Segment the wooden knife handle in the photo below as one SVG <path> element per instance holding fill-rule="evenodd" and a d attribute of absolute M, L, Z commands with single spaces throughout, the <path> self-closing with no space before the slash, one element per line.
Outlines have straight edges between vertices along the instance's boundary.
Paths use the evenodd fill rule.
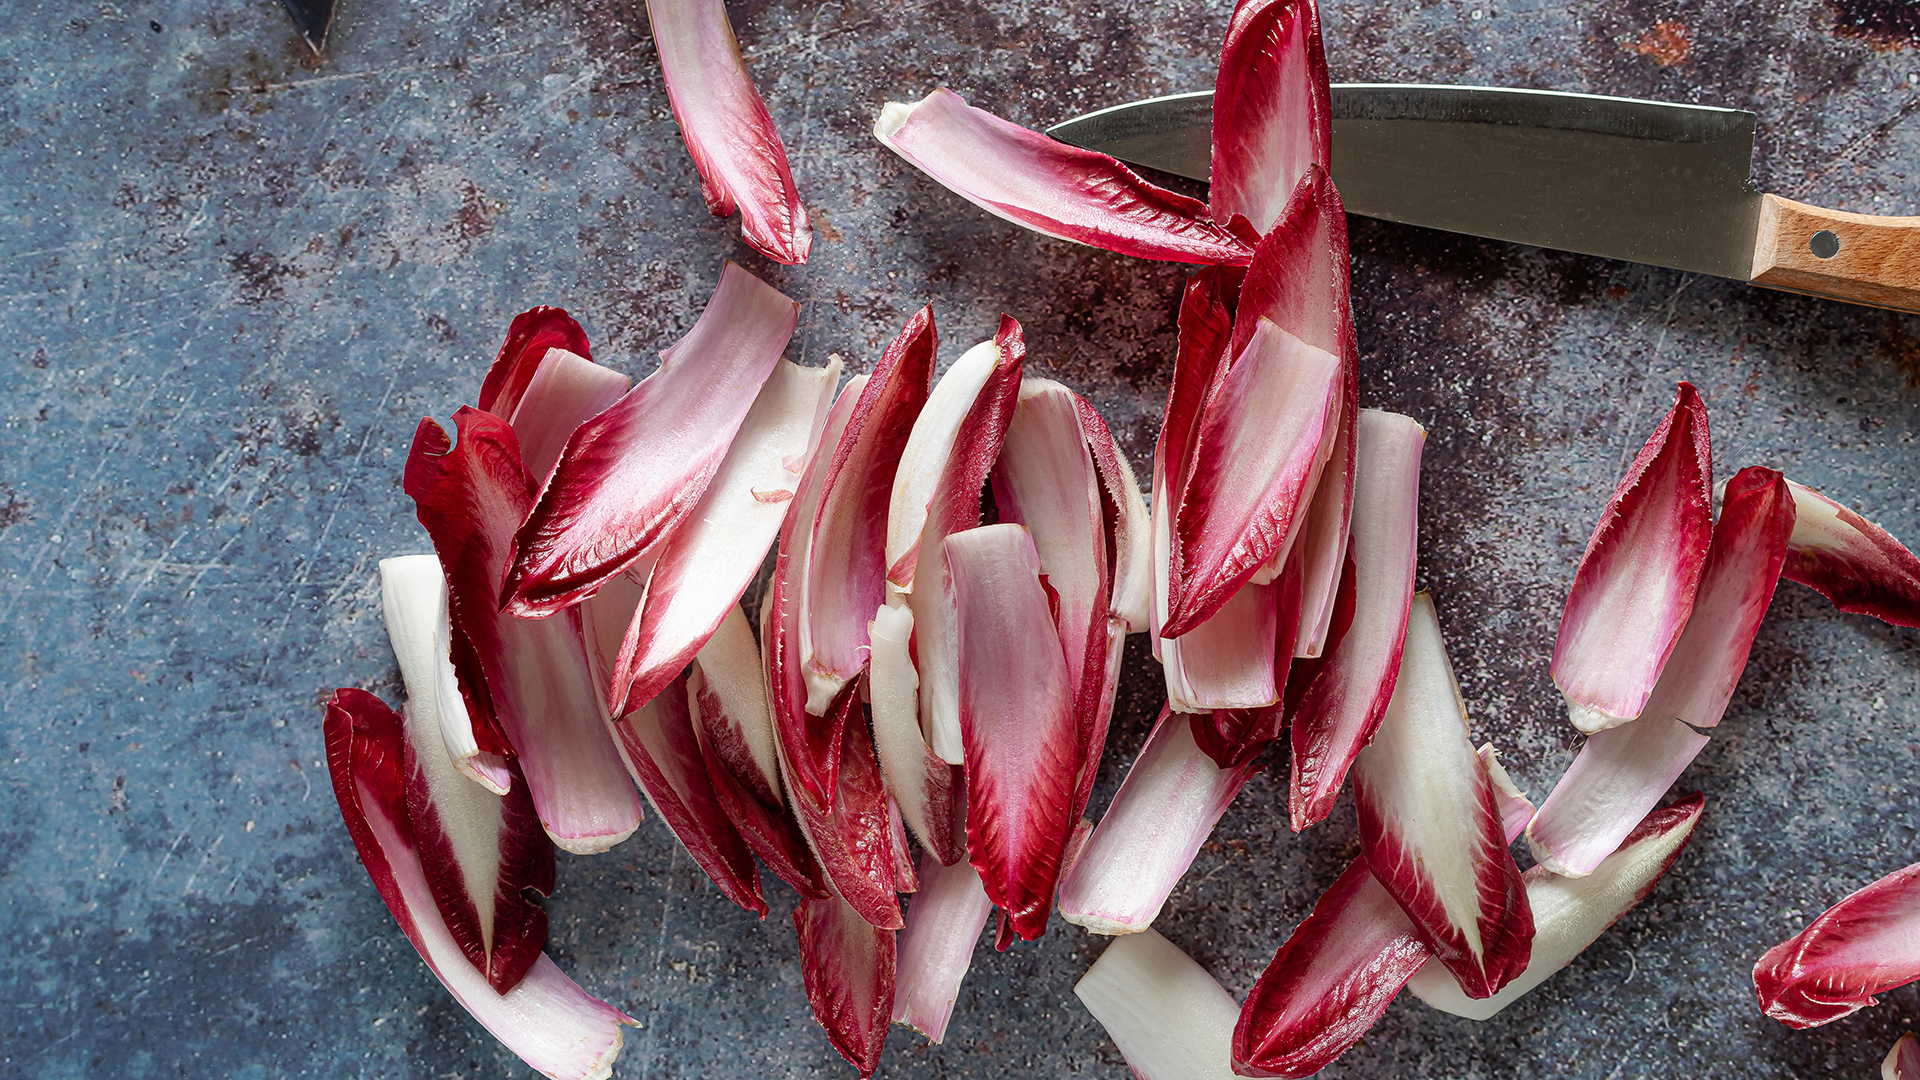
<path fill-rule="evenodd" d="M 1834 211 L 1765 194 L 1760 215 L 1751 281 L 1755 284 L 1854 303 L 1911 312 L 1920 312 L 1920 217 L 1887 217 Z"/>

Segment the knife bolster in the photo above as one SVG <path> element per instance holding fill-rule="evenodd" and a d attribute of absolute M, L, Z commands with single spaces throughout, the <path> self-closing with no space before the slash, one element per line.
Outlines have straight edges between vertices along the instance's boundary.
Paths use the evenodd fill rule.
<path fill-rule="evenodd" d="M 1761 207 L 1751 280 L 1755 284 L 1854 303 L 1920 313 L 1920 217 L 1886 217 L 1829 210 L 1766 194 Z"/>

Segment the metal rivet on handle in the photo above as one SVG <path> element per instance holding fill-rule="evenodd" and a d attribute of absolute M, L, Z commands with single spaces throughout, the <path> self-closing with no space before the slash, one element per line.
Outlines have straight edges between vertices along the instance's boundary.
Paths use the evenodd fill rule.
<path fill-rule="evenodd" d="M 1819 259 L 1831 259 L 1839 253 L 1841 246 L 1840 238 L 1833 232 L 1829 230 L 1820 230 L 1812 235 L 1809 242 L 1809 250 Z"/>

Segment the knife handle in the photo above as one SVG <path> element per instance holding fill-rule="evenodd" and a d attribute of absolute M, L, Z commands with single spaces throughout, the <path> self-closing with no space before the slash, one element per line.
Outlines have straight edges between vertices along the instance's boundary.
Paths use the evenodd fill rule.
<path fill-rule="evenodd" d="M 1768 194 L 1763 196 L 1751 278 L 1753 284 L 1865 305 L 1920 313 L 1920 217 L 1886 217 L 1829 210 Z"/>

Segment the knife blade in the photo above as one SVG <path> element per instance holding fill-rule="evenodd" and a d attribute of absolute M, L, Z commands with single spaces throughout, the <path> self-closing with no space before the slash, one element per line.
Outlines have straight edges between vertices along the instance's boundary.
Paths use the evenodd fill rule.
<path fill-rule="evenodd" d="M 1920 218 L 1879 217 L 1828 210 L 1759 192 L 1750 180 L 1756 116 L 1742 110 L 1548 91 L 1410 84 L 1333 84 L 1333 178 L 1350 213 L 1484 237 L 1703 273 L 1873 306 L 1920 312 Z M 1208 179 L 1211 150 L 1211 91 L 1137 101 L 1087 114 L 1047 129 L 1056 139 L 1197 181 Z"/>
<path fill-rule="evenodd" d="M 334 8 L 334 0 L 282 0 L 283 6 L 315 56 L 322 55 Z"/>

